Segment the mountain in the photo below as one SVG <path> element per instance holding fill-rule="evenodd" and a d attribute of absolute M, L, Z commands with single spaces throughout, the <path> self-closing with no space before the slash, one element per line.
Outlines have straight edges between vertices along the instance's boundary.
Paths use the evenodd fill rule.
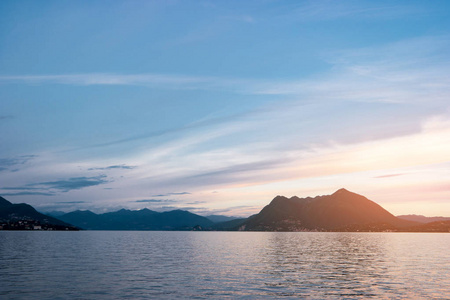
<path fill-rule="evenodd" d="M 39 211 L 42 213 L 46 215 L 51 216 L 57 218 L 62 215 L 66 214 L 66 212 L 61 211 L 57 211 L 55 210 L 53 211 Z"/>
<path fill-rule="evenodd" d="M 53 225 L 54 229 L 63 229 L 61 227 L 66 227 L 70 229 L 74 229 L 71 225 L 53 217 L 42 214 L 37 211 L 30 205 L 24 203 L 18 204 L 13 204 L 4 198 L 0 196 L 0 223 L 4 224 L 8 223 L 9 224 L 21 224 L 25 221 L 29 221 L 28 223 L 36 225 Z"/>
<path fill-rule="evenodd" d="M 204 216 L 213 222 L 216 223 L 218 223 L 230 221 L 237 219 L 240 219 L 237 217 L 232 217 L 220 215 L 207 215 L 209 216 Z"/>
<path fill-rule="evenodd" d="M 405 231 L 416 232 L 449 232 L 450 234 L 450 220 L 446 220 L 444 221 L 436 221 L 418 225 L 407 228 Z"/>
<path fill-rule="evenodd" d="M 101 220 L 100 220 L 98 215 L 88 210 L 80 211 L 82 210 L 78 210 L 76 211 L 70 212 L 59 217 L 62 220 L 83 229 L 92 229 L 96 228 L 102 224 Z"/>
<path fill-rule="evenodd" d="M 81 228 L 91 230 L 191 230 L 194 226 L 209 227 L 215 224 L 207 218 L 182 210 L 175 210 L 161 213 L 146 209 L 134 211 L 122 209 L 118 211 L 101 214 L 96 214 L 90 211 L 76 211 L 68 213 L 60 217 L 60 219 L 75 225 Z"/>
<path fill-rule="evenodd" d="M 374 231 L 395 230 L 399 228 L 404 228 L 417 223 L 397 218 L 377 204 L 363 196 L 351 192 L 345 189 L 340 189 L 331 195 L 302 198 L 295 197 L 287 198 L 282 196 L 278 196 L 273 199 L 270 204 L 263 208 L 258 214 L 251 217 L 241 224 L 239 230 L 262 231 Z"/>
<path fill-rule="evenodd" d="M 248 218 L 236 218 L 238 219 L 233 219 L 228 221 L 216 223 L 214 224 L 209 228 L 208 227 L 209 230 L 220 231 L 234 231 L 242 225 L 247 219 Z"/>
<path fill-rule="evenodd" d="M 400 215 L 396 217 L 402 219 L 406 220 L 413 221 L 421 223 L 428 223 L 440 221 L 450 221 L 450 217 L 426 217 L 422 215 L 416 215 L 412 214 L 414 215 Z"/>
<path fill-rule="evenodd" d="M 0 208 L 4 207 L 8 207 L 9 206 L 13 204 L 4 198 L 0 196 Z"/>

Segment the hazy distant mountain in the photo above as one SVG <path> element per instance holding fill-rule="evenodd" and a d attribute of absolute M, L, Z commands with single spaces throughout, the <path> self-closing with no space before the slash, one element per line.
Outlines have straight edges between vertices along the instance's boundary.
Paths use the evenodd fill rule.
<path fill-rule="evenodd" d="M 78 210 L 63 215 L 59 217 L 62 220 L 83 229 L 90 229 L 97 228 L 102 225 L 102 223 L 98 215 L 88 210 L 83 211 L 79 210 Z"/>
<path fill-rule="evenodd" d="M 24 203 L 18 204 L 13 204 L 4 198 L 0 196 L 0 222 L 5 223 L 12 222 L 16 222 L 26 220 L 31 220 L 37 222 L 41 224 L 47 224 L 72 227 L 71 225 L 53 217 L 42 214 L 37 211 L 30 205 Z"/>
<path fill-rule="evenodd" d="M 211 215 L 207 216 L 204 216 L 207 218 L 212 221 L 212 222 L 217 223 L 225 222 L 237 219 L 240 219 L 237 217 L 232 217 L 220 215 Z"/>
<path fill-rule="evenodd" d="M 48 211 L 50 212 L 45 211 L 41 211 L 42 214 L 43 212 L 43 214 L 57 218 L 62 215 L 66 214 L 67 213 L 62 211 L 58 211 L 54 210 L 56 211 Z"/>
<path fill-rule="evenodd" d="M 450 221 L 450 217 L 426 217 L 422 215 L 400 215 L 396 217 L 398 218 L 411 221 L 413 221 L 423 223 L 428 223 L 440 221 Z"/>
<path fill-rule="evenodd" d="M 189 230 L 198 225 L 204 228 L 212 226 L 214 223 L 205 217 L 194 214 L 187 211 L 175 210 L 161 213 L 145 209 L 135 211 L 123 209 L 115 212 L 100 214 L 96 214 L 90 211 L 75 211 L 61 216 L 60 219 L 84 229 L 95 230 Z"/>
<path fill-rule="evenodd" d="M 395 229 L 414 225 L 416 223 L 397 218 L 377 204 L 363 196 L 348 191 L 344 189 L 340 189 L 331 195 L 303 198 L 299 198 L 295 196 L 291 198 L 280 196 L 275 197 L 270 204 L 263 208 L 260 213 L 249 218 L 240 226 L 240 230 L 275 231 L 300 231 L 304 230 L 308 231 L 312 230 L 327 231 L 356 231 L 360 230 L 369 231 L 379 231 Z"/>
<path fill-rule="evenodd" d="M 234 231 L 238 229 L 248 218 L 236 218 L 238 219 L 233 219 L 228 221 L 216 223 L 209 228 L 209 229 L 217 231 Z"/>
<path fill-rule="evenodd" d="M 405 231 L 416 232 L 449 232 L 450 234 L 450 220 L 445 220 L 447 221 L 436 221 L 418 225 L 407 228 Z"/>

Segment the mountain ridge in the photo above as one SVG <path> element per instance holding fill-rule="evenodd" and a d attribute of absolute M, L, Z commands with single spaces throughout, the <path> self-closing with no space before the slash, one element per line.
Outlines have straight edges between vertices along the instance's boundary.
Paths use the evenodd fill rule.
<path fill-rule="evenodd" d="M 400 215 L 396 216 L 396 217 L 401 219 L 413 221 L 421 223 L 428 223 L 440 221 L 450 221 L 450 217 L 434 216 L 436 217 L 428 217 L 421 215 L 409 214 L 411 215 Z"/>
<path fill-rule="evenodd" d="M 35 225 L 37 226 L 44 225 L 51 228 L 60 230 L 61 229 L 66 229 L 74 230 L 75 228 L 70 224 L 53 217 L 38 212 L 35 208 L 28 204 L 24 203 L 14 204 L 10 202 L 4 198 L 0 196 L 0 223 L 3 224 L 2 227 L 13 228 L 23 228 L 22 224 L 26 223 L 30 225 Z"/>
<path fill-rule="evenodd" d="M 296 196 L 288 197 L 278 195 L 258 213 L 247 218 L 238 218 L 214 215 L 204 217 L 184 210 L 175 210 L 163 212 L 157 212 L 146 208 L 138 210 L 121 209 L 117 211 L 99 214 L 86 210 L 78 210 L 66 213 L 56 218 L 37 212 L 30 204 L 13 204 L 4 198 L 0 196 L 0 223 L 13 221 L 34 219 L 39 222 L 60 224 L 66 226 L 72 224 L 80 228 L 90 230 L 198 230 L 231 231 L 239 230 L 248 231 L 394 231 L 417 232 L 450 232 L 450 218 L 430 218 L 414 215 L 431 222 L 418 222 L 395 216 L 373 201 L 363 196 L 344 189 L 340 189 L 330 195 L 322 195 L 311 197 L 300 198 Z"/>
<path fill-rule="evenodd" d="M 184 210 L 174 210 L 166 212 L 158 212 L 147 209 L 143 209 L 134 211 L 132 210 L 122 209 L 118 211 L 100 214 L 96 214 L 90 211 L 79 211 L 70 212 L 59 217 L 63 221 L 69 222 L 81 228 L 89 230 L 190 230 L 196 226 L 205 227 L 211 227 L 214 223 L 205 217 L 200 216 Z"/>
<path fill-rule="evenodd" d="M 379 205 L 363 196 L 349 191 L 345 189 L 340 189 L 330 195 L 301 198 L 294 196 L 290 198 L 278 195 L 266 206 L 257 214 L 250 218 L 241 225 L 240 230 L 261 231 L 331 231 L 339 229 L 345 231 L 349 226 L 356 227 L 360 226 L 363 227 L 369 224 L 383 224 L 384 229 L 388 228 L 397 229 L 412 226 L 416 223 L 410 221 L 397 218 Z"/>

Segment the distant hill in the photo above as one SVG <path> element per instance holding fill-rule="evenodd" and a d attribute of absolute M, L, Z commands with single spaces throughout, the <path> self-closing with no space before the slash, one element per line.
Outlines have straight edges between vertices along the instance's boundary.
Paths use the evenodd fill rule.
<path fill-rule="evenodd" d="M 53 211 L 39 211 L 42 213 L 46 215 L 51 216 L 57 218 L 62 215 L 66 214 L 66 212 L 61 211 L 57 211 L 55 210 Z"/>
<path fill-rule="evenodd" d="M 4 198 L 0 197 L 0 224 L 15 223 L 24 223 L 21 221 L 32 221 L 32 224 L 49 225 L 55 225 L 53 229 L 62 229 L 58 226 L 74 229 L 72 225 L 62 221 L 56 218 L 42 214 L 37 211 L 30 205 L 24 203 L 18 204 L 13 204 Z"/>
<path fill-rule="evenodd" d="M 360 230 L 367 231 L 376 231 L 395 230 L 415 225 L 415 222 L 410 221 L 397 218 L 377 204 L 363 196 L 351 192 L 344 189 L 340 189 L 331 195 L 303 198 L 299 198 L 295 196 L 291 198 L 280 196 L 275 197 L 270 204 L 263 208 L 258 214 L 251 217 L 241 224 L 239 230 L 262 231 L 356 231 Z"/>
<path fill-rule="evenodd" d="M 416 215 L 412 214 L 414 215 L 400 215 L 396 217 L 398 218 L 411 221 L 413 221 L 423 223 L 428 223 L 440 221 L 450 221 L 450 217 L 426 217 L 422 215 Z"/>
<path fill-rule="evenodd" d="M 218 223 L 230 221 L 237 219 L 241 219 L 237 217 L 232 217 L 220 215 L 207 215 L 209 216 L 204 216 L 213 222 L 216 223 Z"/>
<path fill-rule="evenodd" d="M 416 232 L 450 232 L 450 220 L 446 220 L 448 221 L 438 221 L 427 223 L 419 223 L 419 225 L 412 226 L 404 229 L 406 230 L 403 231 Z"/>
<path fill-rule="evenodd" d="M 234 231 L 238 229 L 247 219 L 248 218 L 239 218 L 237 219 L 233 219 L 229 221 L 222 222 L 216 223 L 209 228 L 208 227 L 209 230 L 220 231 Z"/>
<path fill-rule="evenodd" d="M 161 213 L 146 209 L 134 211 L 123 209 L 115 212 L 100 214 L 96 214 L 90 211 L 74 211 L 61 216 L 60 219 L 75 225 L 81 228 L 91 230 L 191 230 L 194 226 L 209 227 L 215 223 L 204 217 L 182 210 L 175 210 Z"/>
<path fill-rule="evenodd" d="M 445 220 L 447 221 L 436 221 L 428 223 L 418 225 L 407 228 L 405 231 L 416 232 L 449 232 L 450 234 L 450 220 Z"/>

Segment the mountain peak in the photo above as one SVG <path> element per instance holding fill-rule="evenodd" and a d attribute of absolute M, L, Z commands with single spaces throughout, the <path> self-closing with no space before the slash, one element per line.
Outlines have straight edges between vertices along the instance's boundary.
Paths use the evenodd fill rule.
<path fill-rule="evenodd" d="M 331 195 L 335 195 L 342 194 L 351 193 L 351 192 L 344 188 L 342 188 L 338 190 Z"/>
<path fill-rule="evenodd" d="M 378 228 L 383 228 L 386 224 L 392 228 L 407 225 L 404 221 L 398 219 L 379 205 L 363 196 L 349 191 L 343 188 L 338 190 L 331 195 L 303 198 L 293 197 L 289 199 L 281 196 L 275 197 L 270 204 L 264 207 L 261 212 L 243 223 L 245 230 L 280 231 L 329 230 L 349 230 L 355 226 L 361 228 L 373 225 Z"/>
<path fill-rule="evenodd" d="M 8 206 L 13 204 L 4 198 L 0 196 L 0 207 L 3 206 Z"/>

